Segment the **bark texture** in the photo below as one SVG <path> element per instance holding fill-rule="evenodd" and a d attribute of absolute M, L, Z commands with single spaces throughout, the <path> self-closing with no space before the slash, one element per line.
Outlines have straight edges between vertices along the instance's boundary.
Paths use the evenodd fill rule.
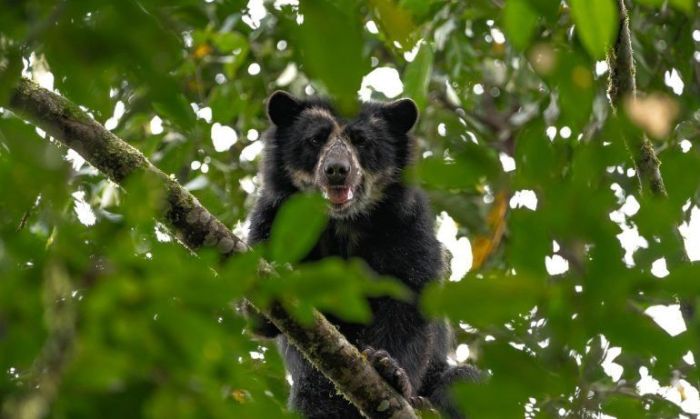
<path fill-rule="evenodd" d="M 609 80 L 608 93 L 611 104 L 615 111 L 628 97 L 634 99 L 637 93 L 636 86 L 636 71 L 634 63 L 628 12 L 624 0 L 616 0 L 619 18 L 619 31 L 614 45 L 608 53 Z M 640 182 L 640 186 L 643 193 L 648 189 L 655 196 L 667 197 L 667 192 L 659 168 L 660 164 L 652 144 L 645 134 L 642 139 L 632 140 L 628 144 L 633 154 Z"/>
<path fill-rule="evenodd" d="M 623 0 L 616 0 L 618 9 L 619 27 L 618 35 L 613 46 L 608 53 L 609 80 L 608 93 L 611 102 L 614 107 L 620 104 L 625 97 L 636 94 L 636 71 L 633 59 L 633 54 L 629 24 L 629 18 L 626 7 Z"/>
<path fill-rule="evenodd" d="M 248 246 L 199 203 L 197 199 L 174 180 L 154 166 L 144 155 L 109 131 L 70 101 L 25 79 L 21 79 L 11 97 L 8 108 L 78 153 L 112 180 L 121 184 L 129 177 L 144 175 L 164 190 L 165 198 L 161 218 L 187 247 L 193 250 L 212 246 L 225 256 L 248 250 Z M 386 383 L 355 347 L 320 313 L 315 313 L 313 327 L 303 327 L 280 307 L 274 307 L 267 312 L 261 312 L 279 328 L 310 362 L 335 384 L 336 388 L 366 416 L 372 418 L 415 418 L 416 414 L 410 405 L 399 393 Z"/>

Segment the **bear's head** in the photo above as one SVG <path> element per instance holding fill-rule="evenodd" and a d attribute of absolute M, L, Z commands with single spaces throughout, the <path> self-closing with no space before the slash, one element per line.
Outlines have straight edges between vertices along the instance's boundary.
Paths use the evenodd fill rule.
<path fill-rule="evenodd" d="M 326 102 L 318 100 L 300 100 L 283 91 L 277 91 L 269 98 L 267 108 L 268 116 L 274 127 L 268 140 L 268 152 L 274 153 L 275 177 L 281 177 L 299 190 L 319 190 L 328 199 L 331 218 L 346 218 L 365 213 L 381 200 L 387 186 L 401 182 L 402 172 L 410 160 L 412 141 L 409 132 L 417 120 L 419 110 L 411 99 L 401 99 L 387 103 L 370 102 L 362 104 L 359 114 L 353 119 L 341 119 Z"/>

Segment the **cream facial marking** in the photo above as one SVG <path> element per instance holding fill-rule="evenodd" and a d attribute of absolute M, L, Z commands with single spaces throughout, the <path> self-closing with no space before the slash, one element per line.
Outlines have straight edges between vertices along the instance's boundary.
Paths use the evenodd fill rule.
<path fill-rule="evenodd" d="M 319 153 L 319 158 L 314 170 L 316 184 L 330 204 L 331 215 L 335 218 L 342 218 L 344 214 L 352 210 L 360 196 L 363 172 L 358 159 L 357 151 L 348 138 L 339 127 L 330 137 Z M 331 180 L 327 169 L 338 162 L 346 161 L 348 171 L 342 179 L 342 183 L 337 183 L 340 179 Z"/>
<path fill-rule="evenodd" d="M 300 170 L 287 167 L 286 169 L 290 176 L 293 185 L 301 191 L 305 191 L 309 190 L 314 187 L 314 176 L 310 173 Z"/>
<path fill-rule="evenodd" d="M 334 131 L 329 140 L 324 146 L 320 152 L 320 157 L 314 169 L 316 180 L 319 184 L 322 182 L 322 168 L 323 168 L 327 157 L 333 152 L 348 153 L 351 157 L 353 167 L 359 168 L 359 164 L 356 156 L 356 152 L 347 139 L 336 135 L 337 131 Z"/>

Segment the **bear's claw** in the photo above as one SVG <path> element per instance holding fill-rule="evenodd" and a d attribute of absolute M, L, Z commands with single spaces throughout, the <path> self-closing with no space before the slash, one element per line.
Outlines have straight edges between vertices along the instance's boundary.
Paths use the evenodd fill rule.
<path fill-rule="evenodd" d="M 385 380 L 408 400 L 413 398 L 413 389 L 408 376 L 405 371 L 391 355 L 386 350 L 378 350 L 368 346 L 362 353 L 370 363 Z"/>

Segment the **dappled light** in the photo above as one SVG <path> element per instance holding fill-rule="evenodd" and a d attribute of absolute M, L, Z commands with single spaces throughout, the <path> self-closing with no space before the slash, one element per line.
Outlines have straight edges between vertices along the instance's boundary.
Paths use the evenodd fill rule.
<path fill-rule="evenodd" d="M 680 418 L 699 416 L 700 262 L 700 3 L 694 0 L 574 0 L 550 1 L 267 0 L 170 2 L 47 2 L 29 0 L 0 6 L 0 323 L 0 416 L 9 418 L 88 417 L 255 418 L 297 417 L 288 405 L 294 365 L 285 366 L 274 342 L 251 337 L 255 324 L 243 317 L 251 305 L 283 332 L 336 386 L 328 396 L 338 393 L 363 410 L 356 394 L 380 394 L 391 387 L 383 381 L 374 393 L 342 382 L 355 378 L 347 365 L 367 367 L 367 355 L 338 337 L 338 323 L 371 324 L 377 301 L 418 305 L 423 317 L 453 325 L 455 341 L 443 362 L 452 367 L 473 366 L 482 372 L 479 382 L 454 384 L 455 411 L 477 418 L 523 417 Z M 401 279 L 371 271 L 360 237 L 383 226 L 362 226 L 364 212 L 347 216 L 342 256 L 309 262 L 305 257 L 324 245 L 332 207 L 307 173 L 279 159 L 301 158 L 311 148 L 290 152 L 271 140 L 275 130 L 267 98 L 281 88 L 300 100 L 326 97 L 329 107 L 311 107 L 307 114 L 333 114 L 337 137 L 345 135 L 353 150 L 402 149 L 379 163 L 401 184 L 423 190 L 430 204 L 437 250 L 406 242 L 414 263 L 438 253 L 445 262 L 439 278 L 423 287 L 409 282 L 422 268 Z M 296 193 L 277 197 L 280 207 L 265 242 L 249 246 L 252 207 L 267 191 L 265 164 L 279 164 Z M 389 102 L 411 97 L 413 113 L 397 124 L 376 109 L 366 120 L 384 136 L 366 138 L 343 131 L 366 102 Z M 375 190 L 346 190 L 334 198 L 349 201 L 366 191 L 371 210 L 392 196 L 379 181 Z M 408 396 L 374 414 L 414 411 Z M 406 144 L 393 144 L 400 129 L 418 110 Z M 315 145 L 315 133 L 283 139 Z M 335 348 L 335 364 L 312 358 Z M 361 175 L 381 178 L 381 170 L 362 167 Z"/>

